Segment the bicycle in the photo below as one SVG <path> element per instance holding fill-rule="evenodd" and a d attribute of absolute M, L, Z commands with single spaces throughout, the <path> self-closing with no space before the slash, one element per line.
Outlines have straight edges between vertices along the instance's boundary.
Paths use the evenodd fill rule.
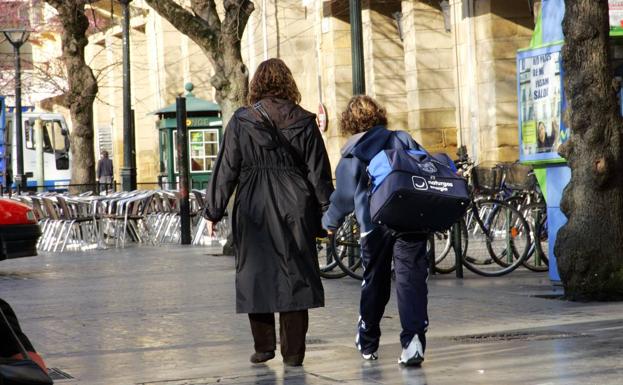
<path fill-rule="evenodd" d="M 461 242 L 461 259 L 464 266 L 474 273 L 485 276 L 500 276 L 510 273 L 522 264 L 528 254 L 531 241 L 531 230 L 526 220 L 520 212 L 509 204 L 494 197 L 500 186 L 502 175 L 497 168 L 490 168 L 478 167 L 464 154 L 457 163 L 462 175 L 467 178 L 470 186 L 470 195 L 471 201 L 465 217 L 454 226 L 459 229 Z M 458 245 L 454 245 L 455 253 Z"/>
<path fill-rule="evenodd" d="M 316 243 L 318 258 L 319 272 L 321 277 L 329 279 L 334 279 L 341 278 L 347 275 L 347 274 L 340 266 L 337 262 L 334 251 L 332 237 L 316 238 Z"/>
<path fill-rule="evenodd" d="M 335 233 L 333 244 L 337 263 L 346 274 L 356 279 L 363 280 L 363 268 L 360 256 L 361 251 L 359 226 L 353 212 L 346 217 L 344 222 Z M 430 257 L 431 250 L 435 250 L 435 268 L 437 272 L 444 273 L 449 273 L 455 270 L 456 261 L 451 259 L 452 240 L 450 230 L 443 232 L 434 232 L 429 238 L 427 244 L 427 251 Z"/>
<path fill-rule="evenodd" d="M 348 275 L 353 278 L 363 280 L 363 268 L 361 258 L 360 235 L 359 225 L 354 213 L 347 215 L 343 223 L 335 232 L 333 236 L 333 248 L 335 256 L 335 260 L 342 270 Z"/>

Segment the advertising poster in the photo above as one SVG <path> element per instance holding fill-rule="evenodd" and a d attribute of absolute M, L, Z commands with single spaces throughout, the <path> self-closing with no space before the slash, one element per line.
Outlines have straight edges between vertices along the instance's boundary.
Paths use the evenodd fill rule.
<path fill-rule="evenodd" d="M 623 34 L 623 0 L 608 0 L 609 7 L 609 11 L 610 27 L 611 35 L 618 35 Z"/>
<path fill-rule="evenodd" d="M 568 139 L 568 131 L 562 121 L 562 114 L 564 97 L 562 85 L 560 45 L 547 47 L 519 52 L 517 57 L 519 120 L 520 160 L 527 162 L 551 161 L 562 160 L 557 152 L 560 145 Z"/>

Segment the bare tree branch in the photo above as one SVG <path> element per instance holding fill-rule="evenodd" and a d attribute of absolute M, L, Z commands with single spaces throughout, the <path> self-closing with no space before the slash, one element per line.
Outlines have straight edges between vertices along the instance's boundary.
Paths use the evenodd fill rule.
<path fill-rule="evenodd" d="M 207 21 L 198 16 L 193 14 L 174 1 L 170 0 L 144 0 L 149 5 L 159 14 L 170 22 L 174 27 L 197 43 L 201 48 L 207 45 L 212 49 L 216 49 L 218 42 L 220 33 L 220 29 L 215 29 L 209 25 Z"/>
<path fill-rule="evenodd" d="M 230 30 L 228 31 L 240 40 L 241 38 L 249 18 L 255 8 L 252 2 L 247 0 L 243 1 L 229 0 L 224 0 L 225 12 L 225 18 L 223 25 Z"/>
<path fill-rule="evenodd" d="M 194 12 L 205 21 L 206 21 L 209 27 L 216 30 L 220 30 L 221 21 L 216 9 L 216 5 L 214 0 L 191 0 L 191 7 Z"/>

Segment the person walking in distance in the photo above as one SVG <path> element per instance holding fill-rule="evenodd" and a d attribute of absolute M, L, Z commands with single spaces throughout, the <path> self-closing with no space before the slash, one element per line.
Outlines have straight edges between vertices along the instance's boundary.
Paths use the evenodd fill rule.
<path fill-rule="evenodd" d="M 364 360 L 378 360 L 378 350 L 381 333 L 380 324 L 391 290 L 391 263 L 393 257 L 398 307 L 402 330 L 400 340 L 403 349 L 398 361 L 401 365 L 414 366 L 422 364 L 426 344 L 425 333 L 428 326 L 427 303 L 427 287 L 428 267 L 426 247 L 426 234 L 398 234 L 384 226 L 372 223 L 368 196 L 370 182 L 366 168 L 372 158 L 383 149 L 420 149 L 419 145 L 405 131 L 391 131 L 387 129 L 386 110 L 370 97 L 361 95 L 352 98 L 341 116 L 340 124 L 343 134 L 352 135 L 341 151 L 341 158 L 336 170 L 336 189 L 330 198 L 331 203 L 323 218 L 323 226 L 330 232 L 335 232 L 346 215 L 354 211 L 361 230 L 361 255 L 364 269 L 360 303 L 360 314 L 355 342 Z"/>
<path fill-rule="evenodd" d="M 265 362 L 275 357 L 276 341 L 274 313 L 279 313 L 281 353 L 285 365 L 302 366 L 305 354 L 305 339 L 308 328 L 308 309 L 324 306 L 324 290 L 320 279 L 315 237 L 322 231 L 320 220 L 323 208 L 327 207 L 333 189 L 330 166 L 324 143 L 314 115 L 299 106 L 301 97 L 291 72 L 281 59 L 269 59 L 259 65 L 250 84 L 248 106 L 238 109 L 228 124 L 223 141 L 206 194 L 206 208 L 204 214 L 208 221 L 208 232 L 213 236 L 216 223 L 223 217 L 230 197 L 236 189 L 232 221 L 236 272 L 236 312 L 248 313 L 255 351 L 250 358 L 251 363 Z"/>
<path fill-rule="evenodd" d="M 102 156 L 97 165 L 97 178 L 99 182 L 100 186 L 100 190 L 108 191 L 108 189 L 112 188 L 113 174 L 113 165 L 112 161 L 109 157 L 108 151 L 104 150 L 101 154 Z"/>

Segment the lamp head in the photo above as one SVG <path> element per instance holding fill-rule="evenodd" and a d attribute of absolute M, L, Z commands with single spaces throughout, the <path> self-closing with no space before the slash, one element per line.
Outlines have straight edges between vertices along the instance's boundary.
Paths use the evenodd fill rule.
<path fill-rule="evenodd" d="M 29 37 L 30 31 L 23 29 L 6 29 L 2 31 L 6 39 L 14 46 L 18 47 L 22 45 L 27 41 Z"/>

